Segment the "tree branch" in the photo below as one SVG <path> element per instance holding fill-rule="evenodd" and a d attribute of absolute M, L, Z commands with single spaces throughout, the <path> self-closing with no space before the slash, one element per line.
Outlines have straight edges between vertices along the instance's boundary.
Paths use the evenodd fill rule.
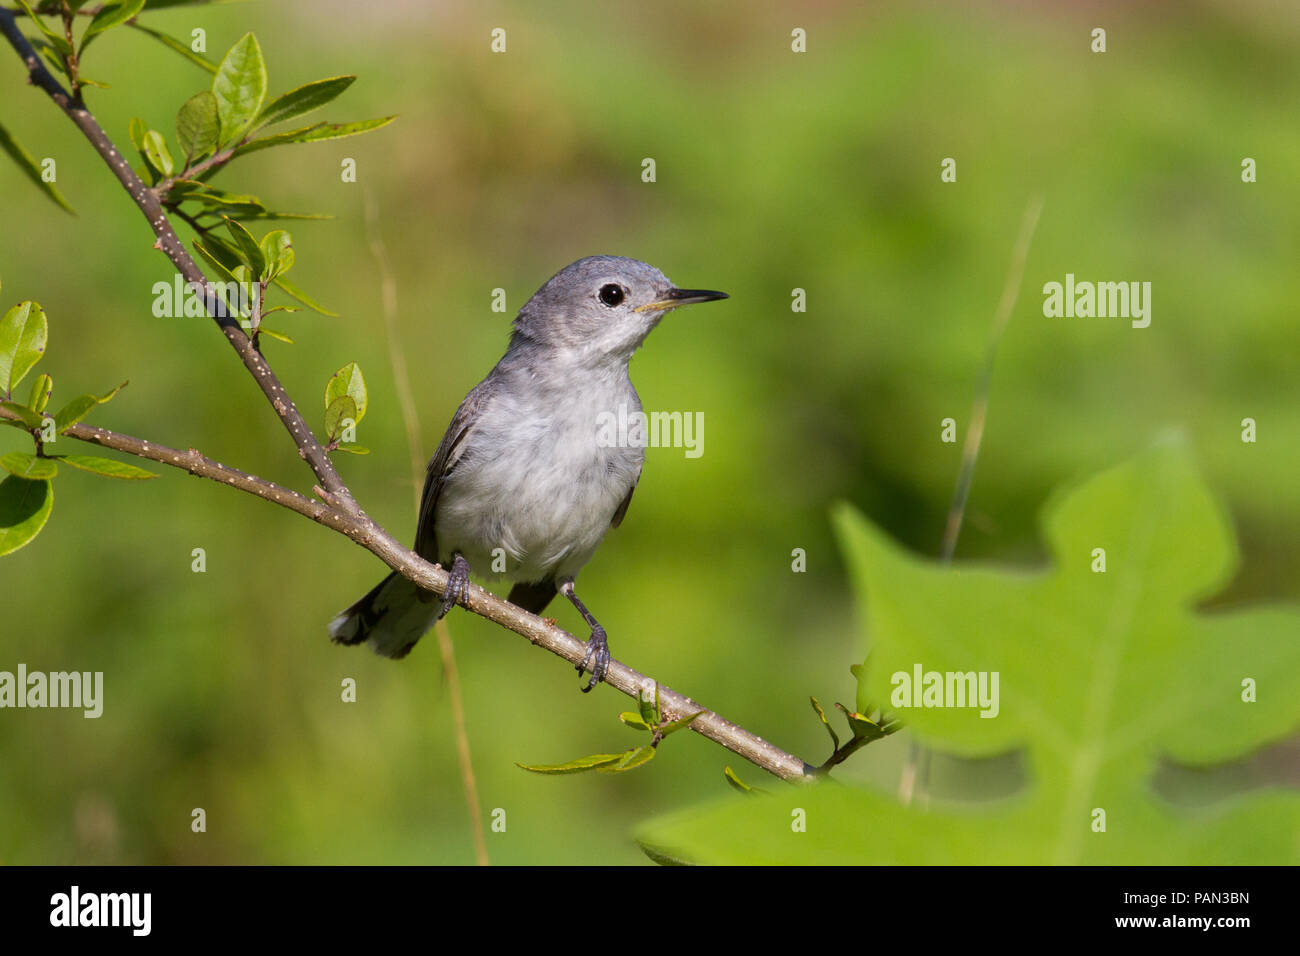
<path fill-rule="evenodd" d="M 152 194 L 161 201 L 167 198 L 168 194 L 177 181 L 183 179 L 197 180 L 202 174 L 215 167 L 220 167 L 234 158 L 235 151 L 247 138 L 223 150 L 216 151 L 213 155 L 174 175 L 163 179 L 152 188 Z"/>
<path fill-rule="evenodd" d="M 110 168 L 147 219 L 157 238 L 155 245 L 166 255 L 187 282 L 194 282 L 207 291 L 207 280 L 174 231 L 157 197 L 134 172 L 87 108 L 77 102 L 49 71 L 17 25 L 13 12 L 0 7 L 0 29 L 27 66 L 30 82 L 47 93 L 79 129 Z M 225 310 L 212 308 L 213 298 L 208 295 L 209 312 L 269 401 L 322 486 L 336 498 L 344 510 L 358 514 L 359 509 L 329 458 L 269 365 L 240 326 L 238 320 Z"/>
<path fill-rule="evenodd" d="M 78 422 L 62 434 L 72 438 L 160 463 L 237 489 L 294 511 L 346 536 L 415 583 L 441 595 L 447 586 L 448 572 L 407 548 L 365 514 L 347 514 L 262 478 L 212 460 L 192 448 L 186 451 Z M 658 688 L 665 721 L 702 713 L 689 727 L 774 775 L 790 781 L 812 780 L 813 768 L 797 758 L 660 683 Z M 466 608 L 526 638 L 531 642 L 577 666 L 587 654 L 586 643 L 549 621 L 522 609 L 472 583 Z M 657 682 L 614 659 L 604 682 L 631 697 L 652 696 Z M 13 413 L 0 408 L 0 418 L 18 419 Z"/>
<path fill-rule="evenodd" d="M 212 316 L 264 392 L 322 485 L 316 490 L 323 504 L 282 486 L 207 458 L 196 450 L 179 450 L 81 423 L 68 428 L 63 435 L 174 467 L 268 500 L 342 533 L 415 583 L 442 596 L 447 586 L 449 573 L 404 546 L 361 510 L 273 372 L 234 318 L 215 309 Z M 88 110 L 76 103 L 40 61 L 34 49 L 18 29 L 13 12 L 0 7 L 0 29 L 25 63 L 30 82 L 46 92 L 84 134 L 146 217 L 157 238 L 156 247 L 165 253 L 186 280 L 207 289 L 206 279 L 178 238 L 156 196 L 136 175 Z M 699 713 L 689 728 L 784 780 L 806 782 L 814 780 L 814 767 L 671 689 L 615 660 L 611 663 L 604 683 L 636 699 L 658 693 L 664 720 L 673 720 Z M 585 660 L 587 644 L 550 622 L 512 604 L 472 583 L 465 605 L 472 612 L 514 632 L 576 666 Z M 0 417 L 17 417 L 0 408 Z"/>

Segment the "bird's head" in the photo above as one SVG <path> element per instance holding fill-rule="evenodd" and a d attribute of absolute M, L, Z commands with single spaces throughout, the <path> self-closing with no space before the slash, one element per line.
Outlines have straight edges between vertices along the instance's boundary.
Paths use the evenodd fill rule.
<path fill-rule="evenodd" d="M 516 339 L 552 350 L 584 364 L 626 362 L 668 311 L 690 304 L 728 298 L 724 292 L 677 288 L 656 268 L 638 260 L 613 256 L 592 256 L 574 262 L 549 279 L 524 305 L 514 323 Z"/>

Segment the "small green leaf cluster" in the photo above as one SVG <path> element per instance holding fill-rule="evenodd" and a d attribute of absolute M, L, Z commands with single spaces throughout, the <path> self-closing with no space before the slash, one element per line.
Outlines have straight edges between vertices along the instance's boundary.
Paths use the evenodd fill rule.
<path fill-rule="evenodd" d="M 330 316 L 337 315 L 285 278 L 295 259 L 292 236 L 281 228 L 256 239 L 243 223 L 253 221 L 305 220 L 330 218 L 319 213 L 293 213 L 272 209 L 256 196 L 217 189 L 207 181 L 234 159 L 268 148 L 293 143 L 313 142 L 360 134 L 389 124 L 394 116 L 341 124 L 320 122 L 272 134 L 263 131 L 314 111 L 331 102 L 353 83 L 355 75 L 333 76 L 294 88 L 267 103 L 268 76 L 260 45 L 251 32 L 234 44 L 213 72 L 210 89 L 193 94 L 180 108 L 175 122 L 179 161 L 174 160 L 162 133 L 133 118 L 129 130 L 131 141 L 143 162 L 138 174 L 150 183 L 165 208 L 185 221 L 200 235 L 193 243 L 196 252 L 215 270 L 220 282 L 257 283 L 262 294 L 270 283 L 313 311 Z M 255 339 L 260 333 L 291 343 L 290 336 L 262 325 L 261 319 L 274 311 L 299 311 L 284 305 L 250 315 L 242 314 Z M 227 236 L 215 231 L 224 225 Z"/>
<path fill-rule="evenodd" d="M 878 715 L 874 719 L 837 702 L 835 706 L 845 717 L 850 729 L 850 739 L 842 745 L 817 698 L 810 697 L 811 705 L 832 741 L 832 755 L 823 766 L 828 769 L 861 747 L 890 735 L 902 727 L 899 721 L 878 708 L 868 707 L 867 711 L 876 710 Z M 855 665 L 851 669 L 856 677 L 861 665 Z"/>
<path fill-rule="evenodd" d="M 203 241 L 194 240 L 194 249 L 216 272 L 220 286 L 215 288 L 216 294 L 223 296 L 229 314 L 238 316 L 255 341 L 263 334 L 293 345 L 293 339 L 285 333 L 266 326 L 262 321 L 266 316 L 278 312 L 301 312 L 297 307 L 282 305 L 266 308 L 263 303 L 267 287 L 273 283 L 322 314 L 334 315 L 288 283 L 282 276 L 294 265 L 295 257 L 292 237 L 287 231 L 280 229 L 270 231 L 259 241 L 239 222 L 230 218 L 223 218 L 230 239 L 208 232 Z M 252 296 L 239 296 L 238 290 L 255 288 L 257 293 Z"/>
<path fill-rule="evenodd" d="M 325 417 L 325 428 L 329 441 L 329 450 L 341 450 L 353 454 L 369 454 L 369 449 L 349 441 L 341 441 L 349 427 L 355 428 L 365 415 L 367 407 L 367 390 L 360 368 L 353 362 L 342 367 L 328 380 L 324 395 Z"/>
<path fill-rule="evenodd" d="M 82 11 L 88 0 L 67 0 L 63 2 L 44 0 L 33 4 L 25 0 L 16 1 L 38 34 L 27 38 L 30 43 L 56 73 L 61 74 L 69 83 L 74 99 L 80 102 L 82 86 L 107 88 L 107 84 L 88 78 L 82 69 L 85 52 L 93 41 L 115 27 L 126 25 L 154 38 L 211 72 L 215 72 L 216 66 L 177 39 L 142 25 L 137 19 L 147 0 L 111 0 L 93 11 Z M 40 168 L 31 156 L 0 123 L 0 147 L 50 199 L 70 213 L 73 209 L 54 184 L 43 177 Z M 174 5 L 187 0 L 154 0 L 150 5 L 153 9 Z M 156 140 L 151 143 L 160 163 L 166 150 L 165 143 Z M 41 15 L 59 18 L 61 29 L 49 26 Z M 75 27 L 80 20 L 87 23 L 78 40 L 74 37 Z"/>
<path fill-rule="evenodd" d="M 83 85 L 103 87 L 107 85 L 81 75 L 80 64 L 86 50 L 93 40 L 113 28 L 133 20 L 144 8 L 146 0 L 111 0 L 94 12 L 82 33 L 79 43 L 72 35 L 74 22 L 87 0 L 69 0 L 63 3 L 40 2 L 35 6 L 47 14 L 61 17 L 62 30 L 50 28 L 27 0 L 16 0 L 19 6 L 41 35 L 30 38 L 30 42 L 55 70 L 65 76 L 71 83 L 75 95 Z"/>
<path fill-rule="evenodd" d="M 558 765 L 534 765 L 516 764 L 523 769 L 540 774 L 559 775 L 579 773 L 593 770 L 604 773 L 620 773 L 642 766 L 652 760 L 661 741 L 668 736 L 690 725 L 702 712 L 671 720 L 665 720 L 662 713 L 658 684 L 652 696 L 643 694 L 638 698 L 639 708 L 637 712 L 623 712 L 618 717 L 624 724 L 636 730 L 647 732 L 652 736 L 649 743 L 616 753 L 598 754 L 582 757 Z"/>
<path fill-rule="evenodd" d="M 41 35 L 29 38 L 55 70 L 67 78 L 78 101 L 82 84 L 98 85 L 80 74 L 81 57 L 91 40 L 124 23 L 160 41 L 212 75 L 210 85 L 186 99 L 176 115 L 174 141 L 138 117 L 129 121 L 128 136 L 140 161 L 134 172 L 147 183 L 166 211 L 187 222 L 195 231 L 194 250 L 215 271 L 218 282 L 257 285 L 256 308 L 248 307 L 249 296 L 235 301 L 227 289 L 218 292 L 256 342 L 261 333 L 292 344 L 289 335 L 265 326 L 261 320 L 272 311 L 300 311 L 287 305 L 263 310 L 266 287 L 271 284 L 310 310 L 329 316 L 338 315 L 284 277 L 295 261 L 290 233 L 279 228 L 256 240 L 243 223 L 253 221 L 317 220 L 332 218 L 326 214 L 288 212 L 270 207 L 257 196 L 216 188 L 209 180 L 237 158 L 272 147 L 337 139 L 364 133 L 388 125 L 395 116 L 340 123 L 321 121 L 275 130 L 330 103 L 355 82 L 355 75 L 334 76 L 303 84 L 268 101 L 268 73 L 260 45 L 252 33 L 244 34 L 216 64 L 193 52 L 184 43 L 137 22 L 145 0 L 116 0 L 93 12 L 78 44 L 68 43 L 83 3 L 31 4 L 20 0 L 22 8 Z M 56 203 L 71 212 L 71 207 L 26 149 L 0 123 L 0 148 Z M 46 6 L 64 21 L 61 30 L 48 27 L 39 14 Z M 150 3 L 150 9 L 171 3 Z"/>
<path fill-rule="evenodd" d="M 53 508 L 53 481 L 61 464 L 99 475 L 121 479 L 148 479 L 157 475 L 132 465 L 98 456 L 48 454 L 47 445 L 87 416 L 92 409 L 111 400 L 123 385 L 102 396 L 84 394 L 73 398 L 52 415 L 46 410 L 54 390 L 50 374 L 37 375 L 25 404 L 14 398 L 16 388 L 45 353 L 48 336 L 48 322 L 44 311 L 35 302 L 25 301 L 9 309 L 0 320 L 0 424 L 28 432 L 36 445 L 33 453 L 13 451 L 0 455 L 0 467 L 7 473 L 0 483 L 0 556 L 24 547 L 42 530 Z"/>
<path fill-rule="evenodd" d="M 227 194 L 206 184 L 209 178 L 234 159 L 274 146 L 329 140 L 360 134 L 389 124 L 394 116 L 344 123 L 319 122 L 268 134 L 269 128 L 314 111 L 330 103 L 355 81 L 355 75 L 335 76 L 300 85 L 267 103 L 268 73 L 257 38 L 250 32 L 237 41 L 214 69 L 210 87 L 193 95 L 181 106 L 175 121 L 179 163 L 174 160 L 162 133 L 148 128 L 142 120 L 132 120 L 131 140 L 146 163 L 141 171 L 169 205 L 192 200 L 199 208 L 194 217 L 253 219 L 327 218 L 320 215 L 273 212 L 254 196 Z"/>

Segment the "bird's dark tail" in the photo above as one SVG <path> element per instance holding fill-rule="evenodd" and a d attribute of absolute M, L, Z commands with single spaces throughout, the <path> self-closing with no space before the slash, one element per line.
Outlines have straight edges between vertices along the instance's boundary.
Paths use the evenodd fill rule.
<path fill-rule="evenodd" d="M 513 586 L 508 597 L 509 602 L 525 609 L 535 614 L 540 614 L 555 596 L 557 592 L 556 582 L 553 578 L 533 583 L 520 582 Z"/>
<path fill-rule="evenodd" d="M 420 601 L 421 588 L 394 571 L 359 600 L 334 618 L 328 627 L 332 640 L 347 646 L 367 642 L 377 654 L 392 658 L 403 658 L 436 620 L 439 606 Z"/>

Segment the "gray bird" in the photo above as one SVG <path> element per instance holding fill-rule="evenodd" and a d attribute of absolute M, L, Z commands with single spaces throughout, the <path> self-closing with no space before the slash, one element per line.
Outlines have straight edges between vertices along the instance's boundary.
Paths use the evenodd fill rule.
<path fill-rule="evenodd" d="M 724 292 L 678 289 L 659 271 L 646 263 L 624 257 L 592 256 L 569 265 L 546 282 L 519 311 L 505 355 L 461 403 L 428 466 L 415 541 L 415 552 L 450 569 L 450 584 L 443 600 L 394 572 L 330 623 L 333 641 L 349 645 L 368 642 L 379 655 L 401 659 L 434 623 L 468 595 L 469 573 L 515 580 L 508 601 L 540 614 L 559 591 L 572 602 L 592 630 L 580 672 L 592 663 L 586 692 L 605 677 L 610 658 L 605 630 L 577 596 L 573 581 L 608 531 L 624 519 L 643 466 L 642 444 L 610 442 L 601 422 L 625 420 L 642 409 L 627 369 L 632 355 L 667 312 L 688 304 L 728 298 Z"/>

